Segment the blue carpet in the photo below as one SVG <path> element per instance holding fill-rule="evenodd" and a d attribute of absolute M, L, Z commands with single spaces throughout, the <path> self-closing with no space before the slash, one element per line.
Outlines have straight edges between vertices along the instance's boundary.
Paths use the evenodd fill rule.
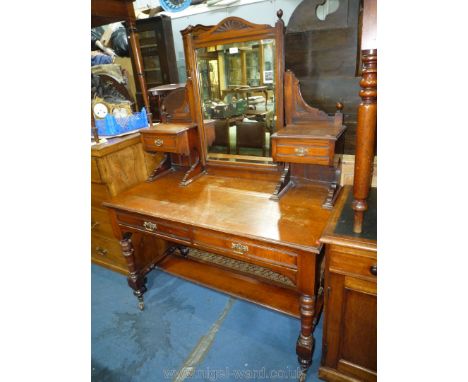
<path fill-rule="evenodd" d="M 295 344 L 299 331 L 299 321 L 279 313 L 225 295 L 166 274 L 160 271 L 153 271 L 148 276 L 148 291 L 145 295 L 145 311 L 138 311 L 136 299 L 127 285 L 126 277 L 92 264 L 92 381 L 101 382 L 127 381 L 146 382 L 194 380 L 219 381 L 258 380 L 294 381 L 298 368 L 295 352 Z M 322 327 L 321 321 L 315 331 L 316 345 L 312 366 L 309 370 L 307 381 L 319 381 L 317 374 L 321 352 L 321 337 Z"/>

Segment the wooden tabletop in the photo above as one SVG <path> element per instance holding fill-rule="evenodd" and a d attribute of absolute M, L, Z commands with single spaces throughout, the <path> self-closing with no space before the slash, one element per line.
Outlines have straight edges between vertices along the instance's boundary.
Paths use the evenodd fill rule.
<path fill-rule="evenodd" d="M 185 87 L 186 83 L 178 83 L 174 84 L 166 84 L 155 87 L 149 88 L 148 91 L 154 95 L 160 95 L 179 88 Z"/>
<path fill-rule="evenodd" d="M 345 186 L 342 191 L 320 240 L 323 243 L 341 245 L 354 248 L 367 250 L 377 252 L 377 189 L 373 188 L 371 190 L 363 226 L 363 232 L 359 234 L 353 232 L 353 211 L 351 206 L 353 198 L 352 186 Z"/>
<path fill-rule="evenodd" d="M 158 123 L 160 124 L 155 124 L 151 127 L 150 128 L 142 129 L 144 133 L 145 132 L 161 133 L 178 134 L 183 132 L 191 128 L 197 127 L 196 126 L 196 124 L 190 123 Z"/>
<path fill-rule="evenodd" d="M 309 182 L 296 185 L 277 202 L 269 199 L 275 188 L 277 182 L 205 175 L 186 187 L 178 186 L 183 174 L 175 172 L 158 179 L 152 183 L 142 183 L 103 204 L 114 208 L 214 230 L 231 234 L 283 245 L 308 251 L 318 253 L 322 245 L 319 240 L 331 212 L 321 207 L 327 193 L 327 186 Z"/>
<path fill-rule="evenodd" d="M 140 142 L 140 134 L 137 130 L 137 132 L 132 134 L 119 137 L 107 138 L 105 142 L 99 143 L 91 146 L 91 155 L 94 157 L 101 157 L 113 152 L 120 150 L 128 146 L 130 146 Z"/>
<path fill-rule="evenodd" d="M 291 138 L 301 138 L 305 137 L 307 138 L 316 139 L 337 140 L 343 133 L 346 129 L 346 126 L 341 125 L 337 125 L 332 122 L 328 121 L 314 121 L 306 123 L 302 124 L 288 124 L 285 128 L 278 130 L 274 135 L 273 133 L 272 138 L 278 137 Z"/>

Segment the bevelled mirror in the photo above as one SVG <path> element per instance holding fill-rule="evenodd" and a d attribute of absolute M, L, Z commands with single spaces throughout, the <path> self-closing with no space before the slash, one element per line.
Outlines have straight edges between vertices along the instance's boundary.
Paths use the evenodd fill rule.
<path fill-rule="evenodd" d="M 198 102 L 194 102 L 200 110 L 200 120 L 214 120 L 214 130 L 204 135 L 203 144 L 207 161 L 273 163 L 271 156 L 271 136 L 277 129 L 282 127 L 284 57 L 283 52 L 283 23 L 280 19 L 274 27 L 267 25 L 253 24 L 241 19 L 232 17 L 224 20 L 214 27 L 202 26 L 190 27 L 181 33 L 184 35 L 188 68 L 195 85 L 194 92 Z"/>

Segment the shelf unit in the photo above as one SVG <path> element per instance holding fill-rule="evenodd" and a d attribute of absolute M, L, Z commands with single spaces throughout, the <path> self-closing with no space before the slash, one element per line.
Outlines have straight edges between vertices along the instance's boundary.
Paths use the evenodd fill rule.
<path fill-rule="evenodd" d="M 141 54 L 143 61 L 144 73 L 147 89 L 166 84 L 175 83 L 179 82 L 176 61 L 171 22 L 170 16 L 160 15 L 145 19 L 140 19 L 136 21 L 140 44 Z M 157 102 L 154 100 L 150 100 L 150 106 L 154 121 L 159 120 L 159 112 L 157 109 Z M 136 96 L 138 105 L 144 105 L 141 90 L 137 85 L 137 91 Z"/>

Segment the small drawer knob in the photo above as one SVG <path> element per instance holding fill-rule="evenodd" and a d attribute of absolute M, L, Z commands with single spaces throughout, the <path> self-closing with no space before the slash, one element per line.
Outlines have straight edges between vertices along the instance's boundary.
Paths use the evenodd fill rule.
<path fill-rule="evenodd" d="M 370 273 L 375 276 L 377 276 L 377 265 L 374 265 L 370 266 Z"/>
<path fill-rule="evenodd" d="M 162 139 L 156 139 L 154 142 L 155 145 L 159 147 L 163 145 L 163 143 L 164 143 Z"/>
<path fill-rule="evenodd" d="M 305 156 L 307 154 L 308 150 L 307 148 L 301 147 L 297 147 L 299 148 L 295 148 L 295 152 L 297 156 Z"/>
<path fill-rule="evenodd" d="M 155 231 L 157 229 L 157 225 L 156 224 L 151 222 L 145 221 L 143 224 L 143 226 L 146 230 L 151 231 Z"/>

